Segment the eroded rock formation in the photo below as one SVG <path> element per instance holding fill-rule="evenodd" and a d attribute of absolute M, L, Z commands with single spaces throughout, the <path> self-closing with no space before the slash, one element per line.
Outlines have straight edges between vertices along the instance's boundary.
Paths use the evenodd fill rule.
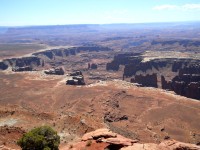
<path fill-rule="evenodd" d="M 45 64 L 45 60 L 53 61 L 57 58 L 63 58 L 71 55 L 75 55 L 78 53 L 88 51 L 86 52 L 91 52 L 96 51 L 94 52 L 105 51 L 110 51 L 111 49 L 107 47 L 97 46 L 99 45 L 94 45 L 92 46 L 84 46 L 76 47 L 64 48 L 47 50 L 33 53 L 32 56 L 23 57 L 19 58 L 15 58 L 5 59 L 4 60 L 0 62 L 0 70 L 5 70 L 9 67 L 26 67 L 28 66 L 32 68 L 36 68 L 39 66 L 43 67 Z M 53 62 L 49 62 L 50 65 Z"/>
<path fill-rule="evenodd" d="M 107 70 L 111 70 L 118 71 L 119 69 L 119 65 L 129 65 L 127 64 L 135 65 L 139 64 L 142 60 L 141 56 L 140 58 L 140 53 L 127 53 L 123 54 L 119 54 L 115 56 L 112 62 L 108 63 L 107 64 L 106 68 Z M 126 73 L 125 74 L 126 76 Z"/>
<path fill-rule="evenodd" d="M 157 76 L 162 79 L 161 80 L 161 85 L 162 89 L 172 90 L 176 92 L 177 94 L 188 97 L 196 99 L 200 99 L 199 93 L 200 73 L 200 60 L 188 58 L 173 58 L 147 59 L 145 61 L 145 57 L 143 54 L 137 53 L 127 53 L 123 54 L 119 54 L 115 56 L 113 61 L 107 64 L 107 70 L 115 70 L 115 71 L 119 70 L 119 66 L 124 65 L 123 79 L 134 76 L 135 77 L 131 78 L 131 82 L 133 82 L 141 84 L 141 86 L 158 87 L 158 83 Z M 165 80 L 165 72 L 167 75 L 168 81 Z"/>
<path fill-rule="evenodd" d="M 193 144 L 185 143 L 173 140 L 166 140 L 158 144 L 152 143 L 138 143 L 140 142 L 136 139 L 134 140 L 130 139 L 118 134 L 111 131 L 108 129 L 104 128 L 102 129 L 98 129 L 98 130 L 87 133 L 82 137 L 82 141 L 74 144 L 67 147 L 61 148 L 61 150 L 76 149 L 82 149 L 86 148 L 90 150 L 96 149 L 97 150 L 103 150 L 107 149 L 114 150 L 199 150 L 200 148 L 200 146 Z"/>
<path fill-rule="evenodd" d="M 50 59 L 55 59 L 55 57 L 66 57 L 72 55 L 76 55 L 78 53 L 88 51 L 88 52 L 97 51 L 95 52 L 102 51 L 108 51 L 112 50 L 107 47 L 97 46 L 81 46 L 79 47 L 74 47 L 66 48 L 54 49 L 38 52 L 32 54 L 35 56 L 41 57 L 45 56 Z"/>
<path fill-rule="evenodd" d="M 157 88 L 158 87 L 157 82 L 157 74 L 153 73 L 155 74 L 149 75 L 150 74 L 144 75 L 135 75 L 135 77 L 133 78 L 131 78 L 131 82 L 133 83 L 137 83 L 143 85 L 141 86 L 152 87 L 156 87 Z"/>
<path fill-rule="evenodd" d="M 57 67 L 59 68 L 48 69 L 50 70 L 45 70 L 44 73 L 52 75 L 64 75 L 65 72 L 63 67 Z"/>
<path fill-rule="evenodd" d="M 13 66 L 12 71 L 16 72 L 29 71 L 33 71 L 33 70 L 30 66 L 26 66 L 24 67 L 14 67 Z"/>
<path fill-rule="evenodd" d="M 85 85 L 84 77 L 81 71 L 75 71 L 77 72 L 70 73 L 71 78 L 66 81 L 66 85 Z"/>
<path fill-rule="evenodd" d="M 162 89 L 171 90 L 172 89 L 171 85 L 171 81 L 166 81 L 164 76 L 162 74 L 161 76 L 161 83 Z"/>
<path fill-rule="evenodd" d="M 2 70 L 6 70 L 8 67 L 17 68 L 12 71 L 16 71 L 14 70 L 18 71 L 17 70 L 21 71 L 25 70 L 23 71 L 31 71 L 34 68 L 39 66 L 42 65 L 42 62 L 40 58 L 33 56 L 28 57 L 14 58 L 9 59 L 5 59 L 1 62 L 0 63 L 0 69 Z M 29 68 L 33 68 L 31 69 Z"/>
<path fill-rule="evenodd" d="M 179 75 L 174 77 L 172 80 L 173 81 L 166 81 L 162 76 L 162 88 L 165 89 L 173 90 L 176 94 L 184 96 L 191 98 L 198 99 L 199 101 L 200 97 L 200 75 L 198 74 L 182 74 L 184 75 Z"/>

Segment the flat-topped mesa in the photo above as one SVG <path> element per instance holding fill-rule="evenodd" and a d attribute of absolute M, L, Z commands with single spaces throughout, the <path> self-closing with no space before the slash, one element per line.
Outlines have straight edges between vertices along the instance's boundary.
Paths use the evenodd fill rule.
<path fill-rule="evenodd" d="M 124 71 L 124 76 L 126 77 L 130 77 L 136 75 L 137 72 L 141 72 L 146 73 L 147 71 L 151 71 L 151 73 L 157 73 L 162 68 L 171 68 L 172 73 L 173 72 L 177 72 L 179 71 L 181 73 L 193 72 L 193 74 L 199 72 L 200 65 L 196 65 L 199 64 L 200 64 L 200 60 L 188 58 L 155 58 L 147 59 L 147 61 L 144 60 L 146 60 L 146 56 L 141 53 L 126 53 L 122 54 L 119 54 L 115 56 L 112 62 L 108 63 L 107 64 L 106 68 L 107 70 L 111 70 L 118 71 L 120 65 L 124 65 L 125 66 Z M 187 67 L 190 66 L 189 68 Z M 154 72 L 153 70 L 154 68 Z"/>
<path fill-rule="evenodd" d="M 77 53 L 84 52 L 93 52 L 106 51 L 110 51 L 111 49 L 107 47 L 97 46 L 97 45 L 95 46 L 88 46 L 72 47 L 67 48 L 53 49 L 44 51 L 33 53 L 34 56 L 37 56 L 42 58 L 44 56 L 50 59 L 55 59 L 55 57 L 66 57 L 72 55 L 76 55 Z"/>
<path fill-rule="evenodd" d="M 25 67 L 36 68 L 40 66 L 42 67 L 45 65 L 46 61 L 51 60 L 49 61 L 55 60 L 55 59 L 60 57 L 61 58 L 66 57 L 72 55 L 76 55 L 77 53 L 84 52 L 97 52 L 104 51 L 108 51 L 112 50 L 110 48 L 96 45 L 91 45 L 93 46 L 89 46 L 71 47 L 67 48 L 53 49 L 37 52 L 33 53 L 32 56 L 23 57 L 19 58 L 15 58 L 5 59 L 4 60 L 0 62 L 0 70 L 5 70 L 9 68 L 7 67 L 18 68 Z M 20 69 L 23 70 L 23 69 L 24 68 Z"/>
<path fill-rule="evenodd" d="M 118 71 L 120 65 L 124 65 L 125 66 L 124 71 L 124 76 L 126 77 L 130 77 L 134 75 L 139 71 L 146 72 L 148 70 L 152 70 L 154 67 L 157 71 L 160 68 L 166 67 L 166 66 L 169 62 L 172 63 L 172 61 L 170 61 L 167 59 L 155 59 L 147 61 L 142 61 L 144 60 L 144 56 L 142 56 L 142 53 L 126 53 L 124 54 L 119 54 L 115 56 L 113 61 L 109 63 L 107 63 L 106 69 L 109 70 L 110 70 Z M 157 72 L 153 72 L 151 73 L 155 73 Z"/>
<path fill-rule="evenodd" d="M 115 56 L 112 62 L 108 63 L 107 62 L 106 69 L 106 70 L 110 70 L 117 71 L 119 70 L 119 66 L 122 65 L 134 64 L 136 65 L 141 62 L 143 58 L 141 57 L 141 53 L 125 53 L 123 54 L 119 54 Z"/>
<path fill-rule="evenodd" d="M 0 68 L 1 70 L 5 70 L 9 67 L 12 67 L 13 69 L 13 71 L 24 71 L 22 70 L 27 71 L 32 71 L 33 69 L 34 68 L 42 65 L 42 60 L 39 58 L 35 56 L 29 56 L 29 57 L 13 58 L 9 59 L 5 59 L 1 62 L 0 63 Z"/>
<path fill-rule="evenodd" d="M 163 68 L 167 66 L 167 60 L 163 60 L 155 59 L 156 60 L 152 60 L 144 62 L 141 61 L 141 62 L 137 64 L 133 63 L 125 65 L 124 72 L 124 76 L 129 77 L 134 76 L 132 75 L 136 75 L 136 73 L 140 71 L 146 73 L 148 70 L 152 72 L 153 73 L 157 73 L 161 67 L 162 68 Z M 157 70 L 157 72 L 153 71 L 153 69 Z"/>

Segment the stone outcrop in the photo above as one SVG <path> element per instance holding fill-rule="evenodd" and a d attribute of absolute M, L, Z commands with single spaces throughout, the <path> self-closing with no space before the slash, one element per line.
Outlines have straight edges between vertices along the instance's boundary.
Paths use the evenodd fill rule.
<path fill-rule="evenodd" d="M 159 70 L 159 68 L 163 68 L 166 67 L 167 63 L 167 60 L 163 59 L 165 60 L 161 60 L 155 59 L 156 60 L 152 60 L 145 62 L 141 62 L 137 64 L 131 64 L 125 65 L 124 71 L 124 75 L 128 77 L 135 75 L 138 71 L 141 71 L 145 73 L 149 70 L 152 70 L 153 68 L 157 70 Z"/>
<path fill-rule="evenodd" d="M 107 70 L 111 70 L 118 71 L 120 65 L 124 65 L 123 79 L 134 76 L 131 80 L 131 82 L 139 83 L 139 84 L 143 86 L 156 87 L 160 86 L 157 80 L 157 76 L 155 75 L 164 74 L 161 76 L 161 83 L 162 89 L 172 90 L 176 92 L 177 94 L 188 97 L 198 99 L 200 99 L 199 93 L 200 71 L 200 60 L 195 59 L 181 58 L 167 58 L 155 59 L 151 59 L 147 61 L 144 61 L 145 56 L 143 54 L 139 53 L 126 53 L 122 54 L 119 54 L 114 57 L 113 61 L 107 64 L 106 68 Z M 168 71 L 172 71 L 167 73 L 168 74 L 168 78 L 169 78 L 173 79 L 170 81 L 166 81 L 165 78 L 164 73 L 165 75 L 165 68 L 167 72 Z M 179 76 L 174 77 L 176 73 Z"/>
<path fill-rule="evenodd" d="M 92 149 L 99 150 L 103 150 L 107 149 L 114 150 L 199 150 L 200 148 L 200 146 L 193 144 L 185 143 L 173 140 L 166 140 L 158 144 L 152 143 L 139 143 L 139 141 L 137 140 L 133 140 L 120 135 L 109 130 L 109 129 L 104 128 L 102 129 L 98 129 L 98 130 L 87 133 L 82 137 L 82 141 L 74 144 L 70 146 L 62 148 L 61 146 L 61 150 L 67 150 L 71 149 L 75 150 L 79 149 L 83 149 L 94 150 Z"/>
<path fill-rule="evenodd" d="M 95 131 L 88 133 L 87 133 L 82 137 L 82 141 L 95 140 L 99 143 L 106 143 L 108 144 L 107 148 L 111 149 L 116 148 L 121 148 L 126 146 L 130 146 L 134 143 L 138 142 L 138 140 L 132 140 L 124 137 L 118 134 L 114 133 L 108 129 L 104 128 L 103 129 L 99 129 Z"/>
<path fill-rule="evenodd" d="M 159 71 L 160 68 L 171 67 L 172 72 L 178 72 L 178 71 L 182 74 L 190 73 L 195 74 L 199 73 L 200 71 L 200 60 L 191 59 L 179 58 L 181 59 L 173 58 L 168 58 L 154 59 L 147 61 L 143 61 L 144 57 L 142 53 L 122 53 L 124 54 L 119 54 L 114 57 L 113 62 L 112 60 L 109 64 L 108 62 L 106 68 L 107 70 L 111 70 L 118 71 L 120 65 L 124 65 L 125 66 L 124 71 L 124 76 L 126 77 L 130 77 L 134 75 L 139 71 L 146 72 L 153 69 Z M 151 72 L 154 73 L 156 72 Z"/>
<path fill-rule="evenodd" d="M 8 64 L 10 66 L 14 67 L 18 67 L 33 66 L 37 66 L 41 65 L 41 61 L 40 58 L 34 56 L 30 56 L 30 57 L 14 58 L 4 60 L 4 62 Z"/>
<path fill-rule="evenodd" d="M 126 53 L 122 54 L 119 54 L 115 56 L 112 62 L 108 63 L 107 62 L 106 69 L 106 70 L 110 70 L 117 71 L 119 70 L 119 66 L 121 65 L 125 65 L 132 64 L 136 65 L 142 61 L 142 57 L 140 57 L 140 53 Z"/>
<path fill-rule="evenodd" d="M 200 75 L 198 74 L 182 74 L 184 75 L 179 75 L 174 77 L 172 80 L 173 81 L 167 81 L 163 78 L 161 79 L 162 83 L 162 88 L 165 89 L 173 90 L 176 94 L 200 100 Z"/>
<path fill-rule="evenodd" d="M 149 74 L 142 76 L 144 75 L 136 75 L 135 78 L 131 78 L 131 82 L 133 83 L 137 83 L 143 85 L 141 86 L 152 87 L 156 87 L 157 88 L 158 87 L 157 82 L 157 74 L 147 75 Z"/>
<path fill-rule="evenodd" d="M 180 75 L 173 78 L 172 83 L 172 90 L 176 92 L 177 94 L 191 98 L 198 99 L 200 99 L 200 75 L 194 74 L 182 74 L 184 75 Z"/>
<path fill-rule="evenodd" d="M 14 69 L 13 71 L 17 70 L 24 71 L 22 70 L 26 71 L 30 71 L 35 67 L 41 66 L 42 65 L 41 61 L 42 63 L 41 59 L 35 56 L 31 56 L 29 57 L 13 58 L 9 59 L 5 59 L 1 62 L 0 63 L 0 69 L 3 70 L 7 69 L 8 67 L 17 68 L 19 69 Z"/>
<path fill-rule="evenodd" d="M 110 113 L 106 113 L 104 117 L 104 122 L 116 122 L 124 120 L 128 120 L 128 116 L 114 113 L 112 112 L 113 113 L 108 112 Z"/>
<path fill-rule="evenodd" d="M 152 70 L 154 67 L 157 71 L 160 68 L 166 67 L 166 64 L 174 62 L 170 59 L 156 59 L 144 62 L 143 61 L 143 57 L 141 53 L 126 53 L 122 54 L 119 54 L 115 56 L 112 62 L 108 63 L 107 64 L 106 68 L 107 70 L 111 70 L 118 71 L 120 65 L 124 65 L 125 66 L 124 71 L 124 76 L 126 77 L 130 77 L 134 75 L 139 71 L 146 72 L 148 70 Z"/>
<path fill-rule="evenodd" d="M 117 137 L 117 135 L 118 134 L 114 133 L 108 129 L 104 128 L 100 129 L 99 129 L 92 132 L 86 133 L 84 136 L 83 134 L 82 141 L 85 141 L 94 139 L 103 138 L 101 137 L 106 138 Z"/>
<path fill-rule="evenodd" d="M 84 77 L 81 71 L 78 71 L 71 73 L 68 75 L 72 77 L 66 81 L 66 85 L 85 85 Z"/>
<path fill-rule="evenodd" d="M 185 96 L 188 97 L 196 99 L 199 99 L 200 101 L 200 82 L 190 82 L 187 86 Z"/>
<path fill-rule="evenodd" d="M 33 70 L 30 66 L 26 66 L 24 67 L 14 67 L 13 66 L 12 71 L 16 72 L 29 71 L 33 71 Z"/>
<path fill-rule="evenodd" d="M 159 144 L 150 143 L 146 143 L 142 144 L 138 143 L 133 144 L 133 146 L 130 146 L 126 147 L 120 149 L 122 150 L 199 150 L 200 148 L 199 146 L 192 144 L 180 142 L 173 140 L 167 140 L 165 141 L 164 141 Z"/>
<path fill-rule="evenodd" d="M 81 71 L 77 71 L 70 73 L 69 76 L 79 76 L 83 75 Z"/>
<path fill-rule="evenodd" d="M 66 81 L 66 85 L 85 85 L 84 79 L 83 76 L 78 76 L 76 77 L 71 78 L 73 79 L 69 79 Z"/>
<path fill-rule="evenodd" d="M 64 75 L 65 73 L 65 72 L 63 67 L 57 67 L 59 68 L 55 68 L 47 70 L 44 71 L 45 74 L 56 75 Z"/>
<path fill-rule="evenodd" d="M 161 79 L 161 83 L 162 89 L 171 90 L 172 89 L 171 85 L 171 81 L 166 81 L 164 76 L 162 74 Z"/>

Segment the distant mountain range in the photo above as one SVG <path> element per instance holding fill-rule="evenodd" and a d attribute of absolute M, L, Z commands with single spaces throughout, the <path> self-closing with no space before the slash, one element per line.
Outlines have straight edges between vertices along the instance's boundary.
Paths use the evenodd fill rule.
<path fill-rule="evenodd" d="M 34 33 L 42 30 L 43 32 L 47 32 L 72 31 L 79 31 L 77 30 L 86 31 L 92 31 L 111 30 L 119 30 L 142 29 L 150 29 L 157 28 L 155 29 L 169 28 L 173 28 L 182 29 L 191 27 L 198 28 L 200 27 L 200 22 L 168 22 L 164 23 L 132 23 L 134 24 L 128 23 L 110 24 L 83 24 L 65 25 L 52 25 L 26 26 L 3 26 L 1 27 L 0 25 L 0 32 L 1 34 L 8 33 L 26 31 L 30 31 L 34 32 Z"/>

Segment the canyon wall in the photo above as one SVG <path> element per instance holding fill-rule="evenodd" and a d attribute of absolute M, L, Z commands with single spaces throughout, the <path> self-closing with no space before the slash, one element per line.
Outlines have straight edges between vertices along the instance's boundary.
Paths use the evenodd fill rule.
<path fill-rule="evenodd" d="M 26 67 L 28 66 L 34 69 L 40 66 L 43 67 L 47 59 L 48 60 L 54 60 L 59 57 L 62 58 L 68 57 L 68 56 L 72 55 L 76 55 L 77 53 L 86 52 L 91 52 L 96 51 L 94 52 L 105 51 L 110 51 L 111 49 L 107 47 L 97 46 L 86 46 L 74 47 L 66 48 L 54 49 L 37 52 L 32 54 L 32 56 L 17 58 L 4 59 L 4 60 L 0 62 L 0 70 L 5 70 L 9 67 L 15 68 Z"/>
<path fill-rule="evenodd" d="M 196 99 L 200 99 L 200 94 L 199 96 L 200 90 L 200 60 L 195 59 L 179 58 L 167 58 L 153 59 L 146 61 L 144 61 L 145 57 L 142 54 L 138 53 L 127 53 L 123 54 L 120 54 L 116 56 L 115 56 L 113 61 L 107 64 L 107 70 L 113 70 L 117 71 L 118 70 L 120 65 L 124 65 L 124 70 L 123 75 L 124 79 L 128 77 L 131 77 L 131 82 L 140 84 L 141 86 L 154 87 L 158 88 L 158 82 L 162 81 L 161 82 L 161 87 L 162 89 L 171 90 L 180 95 L 186 96 L 187 97 Z M 166 82 L 166 77 L 172 79 Z M 162 79 L 160 80 L 157 79 Z"/>

